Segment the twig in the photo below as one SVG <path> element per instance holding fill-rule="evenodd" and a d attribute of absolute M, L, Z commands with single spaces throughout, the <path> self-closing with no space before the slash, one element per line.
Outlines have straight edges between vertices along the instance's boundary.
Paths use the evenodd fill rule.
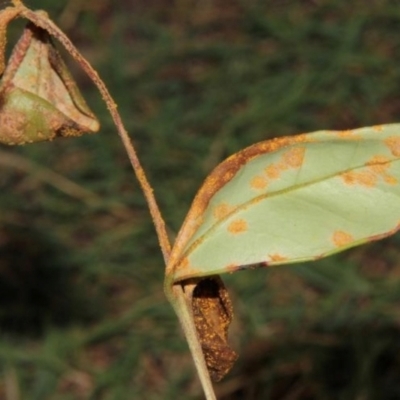
<path fill-rule="evenodd" d="M 107 106 L 129 158 L 135 173 L 148 204 L 155 227 L 165 263 L 168 263 L 171 247 L 167 234 L 165 224 L 159 209 L 151 187 L 139 160 L 135 149 L 124 126 L 120 116 L 117 110 L 117 106 L 104 83 L 96 72 L 85 58 L 80 53 L 73 44 L 59 28 L 41 12 L 34 12 L 21 4 L 21 8 L 20 15 L 26 18 L 41 28 L 47 31 L 59 40 L 69 53 L 79 64 L 87 74 L 99 90 Z M 13 0 L 19 3 L 19 0 Z"/>

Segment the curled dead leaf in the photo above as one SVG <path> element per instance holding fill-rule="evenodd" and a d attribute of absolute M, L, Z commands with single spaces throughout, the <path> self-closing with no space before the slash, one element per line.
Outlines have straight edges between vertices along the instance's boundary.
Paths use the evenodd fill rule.
<path fill-rule="evenodd" d="M 230 347 L 228 341 L 228 329 L 233 317 L 233 310 L 229 295 L 220 277 L 218 276 L 211 276 L 198 281 L 194 287 L 192 293 L 192 309 L 194 321 L 209 373 L 213 381 L 219 381 L 229 372 L 237 358 L 237 354 Z"/>
<path fill-rule="evenodd" d="M 99 128 L 99 123 L 86 104 L 60 55 L 54 46 L 48 33 L 44 30 L 29 22 L 15 47 L 8 62 L 0 84 L 0 142 L 8 145 L 21 144 L 53 139 L 58 136 L 79 136 L 86 132 L 96 132 Z"/>

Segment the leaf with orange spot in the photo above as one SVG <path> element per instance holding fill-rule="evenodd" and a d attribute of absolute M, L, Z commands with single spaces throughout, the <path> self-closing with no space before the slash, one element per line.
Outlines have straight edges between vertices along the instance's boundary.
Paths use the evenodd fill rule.
<path fill-rule="evenodd" d="M 172 250 L 166 272 L 166 293 L 180 320 L 190 347 L 207 399 L 215 399 L 210 378 L 219 379 L 230 369 L 236 357 L 227 342 L 228 327 L 232 317 L 232 310 L 227 292 L 217 274 L 228 273 L 261 265 L 270 266 L 317 259 L 365 242 L 381 239 L 399 230 L 400 212 L 400 123 L 340 132 L 322 131 L 309 134 L 275 139 L 250 146 L 225 160 L 210 174 L 196 196 Z"/>
<path fill-rule="evenodd" d="M 166 274 L 171 283 L 191 278 L 231 272 L 234 265 L 237 270 L 258 264 L 273 265 L 317 259 L 353 246 L 390 235 L 398 229 L 397 222 L 400 218 L 400 124 L 392 124 L 345 131 L 322 131 L 290 137 L 279 138 L 255 144 L 233 155 L 216 167 L 198 192 L 173 248 Z"/>

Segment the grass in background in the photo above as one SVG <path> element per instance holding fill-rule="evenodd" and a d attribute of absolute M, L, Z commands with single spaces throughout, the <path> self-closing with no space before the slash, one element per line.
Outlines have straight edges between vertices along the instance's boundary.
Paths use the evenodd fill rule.
<path fill-rule="evenodd" d="M 27 6 L 46 9 L 91 61 L 112 91 L 153 185 L 172 235 L 176 234 L 198 187 L 213 167 L 229 155 L 250 144 L 273 137 L 323 129 L 341 129 L 400 121 L 400 1 L 389 0 L 340 2 L 336 0 L 294 1 L 163 0 L 129 1 L 30 0 Z M 202 396 L 191 359 L 176 319 L 162 294 L 163 264 L 149 214 L 126 157 L 100 99 L 82 72 L 71 62 L 71 68 L 103 127 L 98 135 L 15 148 L 0 148 L 0 222 L 0 400 L 59 400 L 198 399 Z M 237 273 L 224 278 L 232 296 L 236 312 L 230 338 L 241 356 L 233 372 L 216 387 L 220 400 L 349 400 L 400 399 L 400 241 L 398 235 L 380 242 L 357 248 L 315 263 Z M 22 23 L 15 23 L 10 37 L 16 37 Z"/>

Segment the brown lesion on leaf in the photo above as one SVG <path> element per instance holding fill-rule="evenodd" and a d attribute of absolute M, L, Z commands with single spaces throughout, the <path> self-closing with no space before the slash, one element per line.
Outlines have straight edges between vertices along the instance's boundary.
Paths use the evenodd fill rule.
<path fill-rule="evenodd" d="M 198 281 L 192 292 L 192 309 L 194 322 L 210 376 L 213 381 L 219 381 L 229 372 L 237 358 L 237 354 L 230 347 L 228 341 L 228 329 L 233 317 L 233 308 L 227 291 L 220 276 L 211 276 Z"/>
<path fill-rule="evenodd" d="M 246 232 L 248 229 L 248 225 L 246 220 L 242 219 L 237 219 L 233 221 L 228 225 L 228 231 L 232 234 L 238 234 Z"/>

